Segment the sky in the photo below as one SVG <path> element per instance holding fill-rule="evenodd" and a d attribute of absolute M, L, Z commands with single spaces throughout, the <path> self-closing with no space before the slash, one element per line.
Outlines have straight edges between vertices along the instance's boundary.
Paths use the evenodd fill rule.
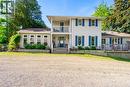
<path fill-rule="evenodd" d="M 94 12 L 96 8 L 100 3 L 105 2 L 109 5 L 112 5 L 114 3 L 113 0 L 38 0 L 39 5 L 41 6 L 42 16 L 43 19 L 46 25 L 49 27 L 51 26 L 46 16 L 48 15 L 61 16 L 91 16 Z"/>

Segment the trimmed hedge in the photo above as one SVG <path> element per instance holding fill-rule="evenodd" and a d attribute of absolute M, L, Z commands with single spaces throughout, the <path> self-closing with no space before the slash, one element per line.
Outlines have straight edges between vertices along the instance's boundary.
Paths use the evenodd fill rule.
<path fill-rule="evenodd" d="M 91 47 L 87 46 L 89 47 L 78 46 L 78 50 L 96 50 L 98 49 L 94 46 L 89 46 Z"/>
<path fill-rule="evenodd" d="M 41 44 L 28 44 L 24 46 L 26 47 L 24 48 L 29 49 L 46 49 L 46 46 Z"/>

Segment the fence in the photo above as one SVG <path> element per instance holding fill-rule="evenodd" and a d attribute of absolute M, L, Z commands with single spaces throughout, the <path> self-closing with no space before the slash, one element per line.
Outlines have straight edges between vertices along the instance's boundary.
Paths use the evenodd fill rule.
<path fill-rule="evenodd" d="M 126 51 L 130 50 L 130 45 L 126 44 L 115 44 L 109 45 L 111 44 L 104 44 L 106 45 L 102 45 L 101 49 L 104 50 L 108 51 L 106 50 L 110 51 L 109 50 L 113 51 L 111 50 L 118 51 Z"/>

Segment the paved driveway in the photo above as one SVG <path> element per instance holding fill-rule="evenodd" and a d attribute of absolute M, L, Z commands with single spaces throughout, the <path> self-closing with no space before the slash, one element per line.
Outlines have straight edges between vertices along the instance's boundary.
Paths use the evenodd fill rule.
<path fill-rule="evenodd" d="M 130 65 L 128 62 L 110 61 L 91 60 L 91 59 L 77 57 L 75 56 L 61 56 L 63 55 L 55 56 L 46 56 L 48 55 L 44 56 L 0 56 L 0 87 L 130 87 Z"/>

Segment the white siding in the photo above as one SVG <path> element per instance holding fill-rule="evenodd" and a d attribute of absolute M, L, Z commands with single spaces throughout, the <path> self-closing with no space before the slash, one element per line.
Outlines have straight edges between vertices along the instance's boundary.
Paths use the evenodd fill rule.
<path fill-rule="evenodd" d="M 101 24 L 99 23 L 101 23 L 99 20 L 98 24 L 99 22 L 98 27 L 93 26 L 89 26 L 88 22 L 89 24 L 88 20 L 85 20 L 85 26 L 75 26 L 75 19 L 73 19 L 72 22 L 72 47 L 75 47 L 75 38 L 76 34 L 78 36 L 84 36 L 85 38 L 85 46 L 88 46 L 89 41 L 88 43 L 89 39 L 88 40 L 89 36 L 98 36 L 98 46 L 101 46 Z"/>

